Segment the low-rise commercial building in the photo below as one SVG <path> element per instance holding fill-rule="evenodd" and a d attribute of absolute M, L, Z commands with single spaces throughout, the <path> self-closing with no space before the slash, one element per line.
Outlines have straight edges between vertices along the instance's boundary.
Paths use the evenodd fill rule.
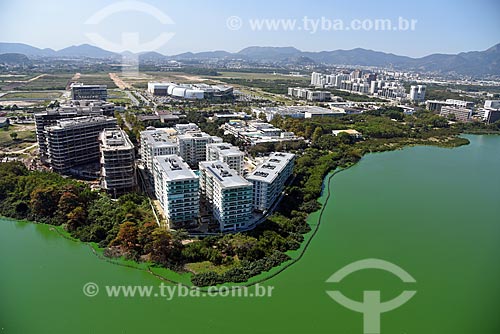
<path fill-rule="evenodd" d="M 500 109 L 500 100 L 486 100 L 484 104 L 484 108 L 487 109 L 491 109 L 496 110 Z"/>
<path fill-rule="evenodd" d="M 450 107 L 463 108 L 472 109 L 474 106 L 474 102 L 451 99 L 447 99 L 446 101 L 434 100 L 427 100 L 426 103 L 426 109 L 436 112 L 441 112 L 442 107 Z"/>
<path fill-rule="evenodd" d="M 362 133 L 358 132 L 357 130 L 351 129 L 347 129 L 345 130 L 332 130 L 332 134 L 333 136 L 337 136 L 342 133 L 348 134 L 350 136 L 356 139 L 361 139 L 363 138 Z"/>
<path fill-rule="evenodd" d="M 72 83 L 71 86 L 71 96 L 73 100 L 103 100 L 103 101 L 107 100 L 107 85 L 88 85 L 81 83 Z"/>
<path fill-rule="evenodd" d="M 470 109 L 465 108 L 461 107 L 443 106 L 440 112 L 440 116 L 446 117 L 447 118 L 451 120 L 454 120 L 462 122 L 467 122 L 471 119 L 473 111 Z"/>
<path fill-rule="evenodd" d="M 100 159 L 101 171 L 101 187 L 114 196 L 135 190 L 137 184 L 136 180 L 134 147 L 126 133 L 120 129 L 106 129 L 99 135 L 101 160 Z"/>
<path fill-rule="evenodd" d="M 494 122 L 500 121 L 500 109 L 484 109 L 484 112 L 483 121 L 489 124 L 496 123 Z"/>
<path fill-rule="evenodd" d="M 242 229 L 247 227 L 251 217 L 253 209 L 252 204 L 252 184 L 239 175 L 225 163 L 220 161 L 208 161 L 199 163 L 200 177 L 200 201 L 207 211 L 211 213 L 213 217 L 218 223 L 221 232 L 234 231 Z"/>
<path fill-rule="evenodd" d="M 293 172 L 294 162 L 295 155 L 290 153 L 275 152 L 251 173 L 246 177 L 253 185 L 253 203 L 254 209 L 263 212 L 269 210 L 285 188 L 286 182 Z"/>
<path fill-rule="evenodd" d="M 331 99 L 331 92 L 327 91 L 321 91 L 309 89 L 298 87 L 289 87 L 288 90 L 288 96 L 289 96 L 301 99 L 305 99 L 309 101 L 315 102 L 328 101 Z"/>
<path fill-rule="evenodd" d="M 229 134 L 244 141 L 246 143 L 250 145 L 254 145 L 262 143 L 302 140 L 303 138 L 295 136 L 294 132 L 286 132 L 268 123 L 256 121 L 252 121 L 248 122 L 240 120 L 232 120 L 221 126 L 225 130 L 225 134 Z"/>
<path fill-rule="evenodd" d="M 185 134 L 186 132 L 193 131 L 200 131 L 200 129 L 197 124 L 191 123 L 187 123 L 185 124 L 177 124 L 175 125 L 175 129 L 177 132 L 177 134 Z"/>
<path fill-rule="evenodd" d="M 155 194 L 159 201 L 170 228 L 174 228 L 185 227 L 196 223 L 199 213 L 199 178 L 179 156 L 175 155 L 168 155 L 164 156 L 157 156 L 153 158 L 153 170 Z"/>
<path fill-rule="evenodd" d="M 170 82 L 163 83 L 157 82 L 148 82 L 148 92 L 156 96 L 170 96 L 175 98 L 192 99 L 231 99 L 234 97 L 233 92 L 233 87 L 229 86 L 221 85 L 193 84 L 178 84 Z"/>

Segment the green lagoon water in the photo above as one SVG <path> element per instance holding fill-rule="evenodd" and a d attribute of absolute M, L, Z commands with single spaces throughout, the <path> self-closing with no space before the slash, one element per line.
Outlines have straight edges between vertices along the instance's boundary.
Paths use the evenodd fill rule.
<path fill-rule="evenodd" d="M 429 147 L 414 147 L 399 151 L 367 155 L 359 164 L 335 176 L 330 184 L 332 195 L 323 214 L 323 221 L 318 233 L 300 261 L 266 283 L 275 287 L 272 298 L 177 298 L 170 301 L 160 298 L 112 298 L 104 296 L 102 285 L 158 285 L 160 281 L 146 272 L 110 264 L 97 258 L 86 245 L 64 239 L 46 226 L 0 219 L 0 333 L 191 333 L 363 333 L 362 315 L 344 308 L 332 300 L 324 291 L 336 288 L 352 299 L 362 300 L 363 290 L 380 290 L 384 301 L 392 299 L 405 289 L 417 290 L 416 296 L 399 308 L 381 316 L 381 333 L 500 334 L 500 136 L 469 136 L 471 145 L 453 149 Z M 364 270 L 352 274 L 336 285 L 324 282 L 330 275 L 347 264 L 366 258 L 379 258 L 396 264 L 412 275 L 417 282 L 413 284 L 404 283 L 389 273 L 378 270 Z M 102 289 L 98 296 L 90 298 L 83 295 L 81 286 L 90 281 L 99 284 Z M 316 224 L 318 213 L 310 216 L 310 223 Z"/>

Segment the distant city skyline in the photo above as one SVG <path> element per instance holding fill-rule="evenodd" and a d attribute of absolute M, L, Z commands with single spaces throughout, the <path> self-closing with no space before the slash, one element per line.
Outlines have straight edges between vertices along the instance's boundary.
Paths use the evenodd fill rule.
<path fill-rule="evenodd" d="M 146 1 L 104 1 L 68 2 L 53 0 L 38 2 L 20 0 L 1 2 L 0 7 L 0 27 L 2 42 L 24 43 L 41 48 L 51 48 L 57 50 L 73 45 L 90 44 L 109 50 L 108 44 L 120 44 L 124 38 L 131 39 L 138 47 L 137 51 L 155 51 L 168 55 L 190 52 L 221 50 L 236 52 L 248 46 L 292 46 L 304 51 L 315 51 L 362 48 L 414 57 L 420 57 L 435 53 L 457 53 L 469 51 L 482 51 L 500 42 L 498 37 L 500 4 L 496 0 L 462 1 L 438 1 L 422 0 L 418 2 L 396 3 L 386 1 L 349 3 L 338 1 L 290 1 L 286 2 L 256 1 L 245 3 L 224 0 L 208 2 L 199 0 L 162 2 L 158 0 Z M 331 31 L 318 26 L 315 32 L 300 27 L 293 29 L 252 29 L 250 21 L 263 19 L 296 21 L 301 25 L 305 17 L 319 23 L 322 18 L 347 22 L 382 19 L 396 22 L 400 17 L 417 22 L 414 30 L 394 31 L 354 30 Z M 101 9 L 114 4 L 130 9 L 146 4 L 155 9 L 151 13 L 135 11 L 110 12 L 108 16 L 104 13 L 98 14 Z M 146 43 L 154 40 L 163 33 L 165 38 L 159 43 Z M 96 43 L 91 34 L 97 36 L 106 43 Z"/>

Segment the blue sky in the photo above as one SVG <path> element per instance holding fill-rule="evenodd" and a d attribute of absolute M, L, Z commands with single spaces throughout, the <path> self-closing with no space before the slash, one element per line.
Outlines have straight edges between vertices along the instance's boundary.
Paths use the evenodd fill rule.
<path fill-rule="evenodd" d="M 175 23 L 165 25 L 147 13 L 137 12 L 120 12 L 109 16 L 96 25 L 85 24 L 86 20 L 104 7 L 122 1 L 106 0 L 66 1 L 48 0 L 42 1 L 24 0 L 0 0 L 0 42 L 21 42 L 40 47 L 60 49 L 70 45 L 92 43 L 85 33 L 97 33 L 109 41 L 120 42 L 123 33 L 137 33 L 141 43 L 152 40 L 162 32 L 174 33 L 173 37 L 156 51 L 169 55 L 190 51 L 226 50 L 234 52 L 248 46 L 293 46 L 305 51 L 364 48 L 416 57 L 424 56 L 433 53 L 454 53 L 473 50 L 484 50 L 500 42 L 500 0 L 442 0 L 387 1 L 383 0 L 344 0 L 272 1 L 181 0 L 169 1 L 147 0 L 143 1 L 169 16 Z M 348 23 L 353 19 L 385 19 L 396 20 L 400 17 L 417 20 L 415 31 L 318 31 L 313 34 L 309 31 L 254 31 L 250 29 L 248 19 L 295 19 L 301 24 L 303 16 L 313 19 L 340 19 Z M 227 17 L 236 16 L 241 17 L 242 27 L 238 30 L 230 30 L 227 26 Z"/>

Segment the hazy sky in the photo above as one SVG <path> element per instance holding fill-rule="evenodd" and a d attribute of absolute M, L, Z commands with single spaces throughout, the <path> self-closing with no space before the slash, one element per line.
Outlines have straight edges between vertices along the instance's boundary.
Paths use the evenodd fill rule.
<path fill-rule="evenodd" d="M 142 2 L 154 7 L 154 13 L 165 13 L 174 24 L 162 24 L 160 17 L 140 11 L 140 2 L 104 0 L 64 1 L 59 0 L 0 0 L 0 42 L 20 42 L 43 48 L 47 47 L 59 49 L 72 45 L 85 43 L 96 44 L 86 34 L 91 33 L 97 34 L 109 42 L 120 43 L 124 33 L 136 33 L 139 37 L 139 44 L 153 40 L 162 33 L 174 33 L 173 37 L 156 51 L 169 55 L 190 51 L 226 50 L 234 52 L 248 46 L 293 46 L 305 51 L 363 48 L 417 57 L 435 53 L 454 53 L 473 50 L 484 50 L 500 42 L 500 0 L 415 0 L 411 1 L 363 0 L 344 0 L 338 1 L 318 0 L 296 1 L 250 0 L 246 1 L 232 0 L 179 0 L 171 1 L 147 0 Z M 364 20 L 387 19 L 397 23 L 398 17 L 417 20 L 414 31 L 332 31 L 319 29 L 314 33 L 303 26 L 304 16 L 318 21 L 323 17 L 329 20 L 343 20 L 346 25 L 354 19 Z M 249 19 L 282 19 L 297 20 L 296 28 L 292 31 L 251 30 Z M 107 6 L 115 3 L 128 5 L 133 11 L 117 11 L 110 8 L 110 15 L 104 15 L 94 24 L 86 24 L 87 20 Z M 232 19 L 229 23 L 232 29 L 241 26 L 238 30 L 228 29 L 228 18 L 236 16 L 242 20 Z"/>

